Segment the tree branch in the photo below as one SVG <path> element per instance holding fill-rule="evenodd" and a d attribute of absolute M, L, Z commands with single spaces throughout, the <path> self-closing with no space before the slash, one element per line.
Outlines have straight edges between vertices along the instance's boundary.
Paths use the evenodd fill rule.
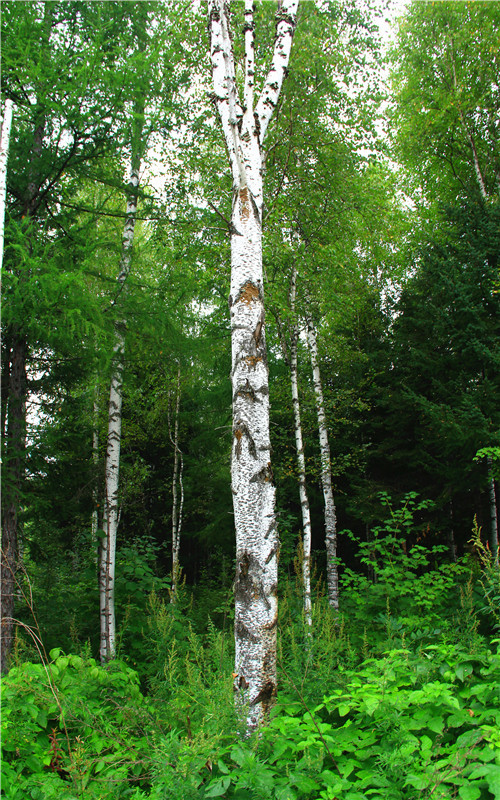
<path fill-rule="evenodd" d="M 299 0 L 285 0 L 279 5 L 276 17 L 276 32 L 273 59 L 256 108 L 260 127 L 260 143 L 263 143 L 270 120 L 279 98 L 283 82 L 287 72 L 293 37 L 295 31 L 297 10 Z"/>

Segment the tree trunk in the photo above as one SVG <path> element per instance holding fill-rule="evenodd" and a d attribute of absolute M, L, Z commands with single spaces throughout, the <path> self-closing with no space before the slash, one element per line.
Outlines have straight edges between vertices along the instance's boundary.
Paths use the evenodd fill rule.
<path fill-rule="evenodd" d="M 494 560 L 498 565 L 499 556 L 498 533 L 498 519 L 495 486 L 495 481 L 493 473 L 493 462 L 491 456 L 487 456 L 487 462 L 488 476 L 490 503 L 490 516 L 491 520 L 490 539 L 490 547 Z"/>
<path fill-rule="evenodd" d="M 223 129 L 233 177 L 233 203 L 231 221 L 231 284 L 229 301 L 231 321 L 232 355 L 233 439 L 231 465 L 231 477 L 236 535 L 235 620 L 235 681 L 236 701 L 249 733 L 265 720 L 277 691 L 276 656 L 278 538 L 275 515 L 275 490 L 272 482 L 269 427 L 269 387 L 265 336 L 262 256 L 263 160 L 262 147 L 269 122 L 277 103 L 288 64 L 294 29 L 298 0 L 285 0 L 278 6 L 275 43 L 271 65 L 259 100 L 254 108 L 254 33 L 253 0 L 245 0 L 245 51 L 243 103 L 239 99 L 235 76 L 234 58 L 229 23 L 229 4 L 221 0 L 209 0 L 211 52 L 215 98 Z"/>
<path fill-rule="evenodd" d="M 312 319 L 308 315 L 307 320 L 307 338 L 310 355 L 315 395 L 321 458 L 321 477 L 324 499 L 325 541 L 327 564 L 327 585 L 329 604 L 337 612 L 339 604 L 337 556 L 337 547 L 336 514 L 331 475 L 331 459 L 321 378 L 318 355 L 316 331 Z"/>
<path fill-rule="evenodd" d="M 19 537 L 19 515 L 21 503 L 24 463 L 26 427 L 26 394 L 27 390 L 26 369 L 27 346 L 25 337 L 13 336 L 11 340 L 11 356 L 7 420 L 6 459 L 3 472 L 2 513 L 1 590 L 1 672 L 6 672 L 13 641 L 13 624 Z"/>
<path fill-rule="evenodd" d="M 290 370 L 292 399 L 299 480 L 299 493 L 301 505 L 303 532 L 303 549 L 302 572 L 304 599 L 303 597 L 305 621 L 308 626 L 312 626 L 311 583 L 311 525 L 310 510 L 306 484 L 306 470 L 302 432 L 298 386 L 298 361 L 297 356 L 299 332 L 296 315 L 295 305 L 296 291 L 297 271 L 294 263 L 290 294 L 290 301 L 293 323 L 290 352 Z"/>
<path fill-rule="evenodd" d="M 449 526 L 447 537 L 449 554 L 451 562 L 456 563 L 457 559 L 457 553 L 454 530 L 453 502 L 450 498 L 449 505 L 450 527 Z"/>
<path fill-rule="evenodd" d="M 178 368 L 176 393 L 174 430 L 173 437 L 170 432 L 170 436 L 174 449 L 174 465 L 172 483 L 172 601 L 174 602 L 177 596 L 178 587 L 178 583 L 180 576 L 180 564 L 179 560 L 180 544 L 180 539 L 184 493 L 183 490 L 183 457 L 179 447 L 179 423 L 180 401 L 180 364 Z M 178 486 L 180 489 L 180 500 L 178 494 Z"/>
<path fill-rule="evenodd" d="M 122 420 L 122 385 L 123 379 L 126 323 L 119 320 L 115 325 L 115 339 L 109 401 L 107 445 L 105 460 L 105 480 L 103 522 L 104 536 L 101 543 L 99 576 L 101 636 L 100 649 L 100 658 L 102 663 L 114 658 L 116 646 L 115 597 L 115 568 L 116 542 L 119 514 L 119 476 Z M 137 209 L 140 162 L 140 154 L 134 154 L 131 172 L 125 222 L 122 243 L 122 254 L 117 282 L 118 286 L 118 295 L 122 291 L 130 269 Z"/>
<path fill-rule="evenodd" d="M 93 506 L 91 518 L 91 546 L 95 561 L 98 561 L 99 545 L 98 533 L 99 527 L 99 501 L 98 478 L 99 456 L 99 434 L 98 430 L 99 420 L 99 387 L 97 382 L 94 391 L 92 421 L 92 461 L 93 469 L 92 502 Z"/>

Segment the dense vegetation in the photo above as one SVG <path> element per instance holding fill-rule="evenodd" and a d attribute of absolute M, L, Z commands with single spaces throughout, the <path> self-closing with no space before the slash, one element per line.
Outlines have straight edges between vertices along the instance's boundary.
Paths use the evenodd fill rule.
<path fill-rule="evenodd" d="M 500 799 L 500 582 L 495 485 L 500 462 L 500 231 L 499 58 L 500 3 L 411 2 L 400 20 L 391 52 L 379 36 L 383 12 L 370 0 L 301 5 L 289 72 L 267 140 L 264 244 L 273 480 L 277 488 L 279 536 L 278 698 L 266 728 L 249 738 L 234 704 L 234 533 L 230 478 L 231 420 L 228 239 L 231 195 L 223 141 L 215 124 L 204 11 L 160 2 L 7 2 L 2 9 L 2 95 L 15 103 L 7 171 L 2 326 L 2 585 L 13 579 L 9 608 L 2 589 L 3 618 L 15 617 L 2 680 L 2 794 L 8 800 L 233 797 L 237 800 Z M 115 368 L 117 332 L 123 337 L 123 398 L 116 572 L 117 658 L 100 664 L 98 551 L 102 544 L 109 385 Z M 336 506 L 340 609 L 336 614 L 327 599 L 321 460 L 313 380 L 305 331 L 310 324 L 317 334 Z M 312 626 L 303 614 L 303 531 L 290 385 L 290 356 L 294 330 L 313 552 Z M 257 76 L 265 63 L 274 28 L 272 4 L 258 4 Z M 123 280 L 123 230 L 133 195 L 139 205 L 130 271 Z M 128 181 L 130 163 L 142 159 L 139 190 Z M 179 567 L 171 562 L 176 536 L 180 536 Z M 235 3 L 234 29 L 242 28 L 241 8 Z M 291 300 L 292 275 L 297 282 L 296 303 Z"/>

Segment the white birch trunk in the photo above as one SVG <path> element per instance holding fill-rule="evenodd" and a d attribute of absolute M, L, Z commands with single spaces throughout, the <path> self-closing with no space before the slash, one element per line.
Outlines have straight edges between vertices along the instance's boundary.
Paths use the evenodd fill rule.
<path fill-rule="evenodd" d="M 115 657 L 116 648 L 115 593 L 115 571 L 116 539 L 119 516 L 119 478 L 122 414 L 122 384 L 124 364 L 125 338 L 125 322 L 116 323 L 109 402 L 107 445 L 105 461 L 105 482 L 103 524 L 105 535 L 102 541 L 100 555 L 100 572 L 99 576 L 101 633 L 100 658 L 103 663 Z M 117 281 L 121 293 L 130 270 L 137 206 L 137 193 L 139 182 L 139 161 L 132 167 L 129 185 L 130 193 L 127 203 L 126 218 L 122 241 L 122 253 Z"/>
<path fill-rule="evenodd" d="M 331 475 L 331 459 L 319 363 L 316 332 L 312 319 L 308 315 L 307 320 L 307 338 L 310 355 L 315 395 L 321 459 L 321 479 L 324 498 L 325 542 L 327 565 L 327 585 L 329 604 L 337 612 L 339 605 L 337 555 L 337 547 L 336 514 Z"/>
<path fill-rule="evenodd" d="M 182 514 L 184 494 L 183 489 L 183 457 L 179 447 L 179 423 L 180 401 L 180 365 L 178 368 L 175 409 L 174 435 L 170 434 L 170 438 L 174 447 L 174 465 L 172 483 L 172 601 L 175 601 L 177 594 L 180 571 L 179 554 L 180 550 L 180 539 L 182 519 Z M 180 489 L 180 502 L 178 495 L 178 485 Z"/>
<path fill-rule="evenodd" d="M 284 0 L 279 8 L 273 58 L 260 98 L 254 112 L 254 35 L 253 0 L 245 0 L 245 70 L 243 104 L 239 100 L 235 78 L 234 58 L 229 28 L 229 5 L 223 0 L 209 0 L 212 69 L 215 98 L 223 129 L 233 177 L 233 205 L 231 221 L 231 273 L 230 304 L 232 348 L 233 438 L 231 466 L 231 478 L 236 536 L 235 621 L 235 681 L 236 701 L 249 732 L 264 721 L 277 690 L 276 667 L 277 585 L 278 538 L 275 515 L 275 490 L 272 483 L 269 426 L 269 387 L 264 325 L 264 308 L 262 254 L 263 163 L 262 146 L 267 128 L 278 99 L 288 63 L 294 29 L 298 0 Z"/>
<path fill-rule="evenodd" d="M 461 106 L 459 89 L 457 79 L 453 40 L 451 42 L 451 53 L 453 77 L 453 82 L 456 98 L 456 102 L 461 123 L 466 137 L 469 143 L 472 153 L 473 165 L 477 183 L 483 200 L 488 200 L 488 194 L 484 177 L 480 165 L 474 138 L 469 128 L 468 124 Z"/>
<path fill-rule="evenodd" d="M 4 239 L 5 213 L 6 205 L 7 173 L 7 165 L 13 109 L 13 104 L 10 99 L 6 99 L 3 107 L 0 131 L 0 268 L 1 270 L 3 261 Z"/>
<path fill-rule="evenodd" d="M 306 484 L 306 468 L 302 432 L 298 386 L 298 345 L 299 331 L 295 311 L 297 271 L 294 263 L 290 294 L 290 304 L 293 321 L 290 352 L 290 368 L 292 403 L 293 407 L 299 481 L 299 492 L 301 507 L 303 531 L 303 551 L 302 572 L 304 597 L 303 597 L 305 621 L 308 626 L 312 626 L 311 581 L 311 526 L 310 509 Z"/>
<path fill-rule="evenodd" d="M 93 480 L 92 497 L 93 507 L 91 521 L 91 545 L 94 555 L 94 560 L 97 561 L 99 549 L 97 532 L 99 528 L 98 509 L 98 492 L 97 479 L 99 460 L 99 435 L 98 431 L 99 413 L 98 386 L 96 385 L 94 393 L 93 408 L 92 431 L 92 460 L 94 471 Z"/>
<path fill-rule="evenodd" d="M 495 485 L 495 481 L 493 473 L 493 462 L 491 456 L 487 456 L 488 481 L 489 485 L 490 505 L 491 528 L 490 531 L 490 548 L 496 564 L 498 564 L 499 558 L 498 527 L 498 518 Z"/>

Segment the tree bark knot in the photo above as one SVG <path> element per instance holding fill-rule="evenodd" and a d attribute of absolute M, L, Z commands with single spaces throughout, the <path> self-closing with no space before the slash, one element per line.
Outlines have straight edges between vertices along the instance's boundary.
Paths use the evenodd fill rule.
<path fill-rule="evenodd" d="M 277 688 L 275 683 L 269 680 L 264 685 L 260 690 L 255 698 L 250 701 L 250 705 L 253 706 L 259 703 L 262 703 L 264 710 L 264 714 L 267 710 L 272 700 L 277 694 Z"/>
<path fill-rule="evenodd" d="M 239 397 L 246 398 L 253 402 L 259 402 L 260 398 L 256 394 L 255 390 L 251 386 L 249 381 L 247 377 L 245 385 L 237 389 L 233 397 L 233 402 Z"/>
<path fill-rule="evenodd" d="M 242 447 L 242 442 L 243 436 L 246 436 L 248 441 L 248 449 L 249 453 L 253 458 L 257 458 L 256 446 L 252 436 L 247 426 L 243 421 L 239 420 L 236 424 L 234 431 L 234 436 L 236 440 L 235 450 L 235 454 L 238 459 L 240 458 Z"/>
<path fill-rule="evenodd" d="M 272 482 L 272 476 L 271 465 L 269 461 L 267 465 L 262 468 L 250 478 L 250 483 L 265 483 Z"/>

